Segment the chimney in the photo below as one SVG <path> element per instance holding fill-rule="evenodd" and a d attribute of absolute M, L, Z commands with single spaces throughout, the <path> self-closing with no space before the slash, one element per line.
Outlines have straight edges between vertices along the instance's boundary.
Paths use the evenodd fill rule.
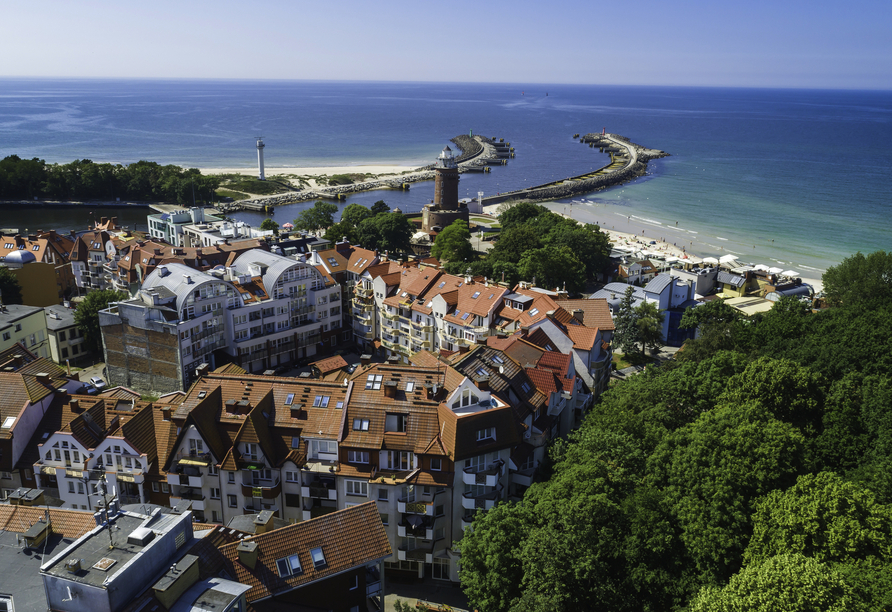
<path fill-rule="evenodd" d="M 50 377 L 49 373 L 41 372 L 36 374 L 36 380 L 42 384 L 46 385 L 50 384 Z"/>
<path fill-rule="evenodd" d="M 256 515 L 254 520 L 255 530 L 255 536 L 264 533 L 273 529 L 273 521 L 274 515 L 272 511 L 265 510 Z"/>
<path fill-rule="evenodd" d="M 24 359 L 23 355 L 19 354 L 14 354 L 13 356 L 14 365 L 17 369 L 18 368 L 25 364 L 24 363 Z"/>
<path fill-rule="evenodd" d="M 480 391 L 489 391 L 489 376 L 480 376 L 476 381 L 477 386 Z"/>
<path fill-rule="evenodd" d="M 582 309 L 577 308 L 572 311 L 573 318 L 580 322 L 583 322 L 584 318 L 584 310 Z"/>
<path fill-rule="evenodd" d="M 171 415 L 171 410 L 169 406 L 165 406 L 161 408 L 161 412 L 162 418 L 165 421 L 170 421 Z"/>
<path fill-rule="evenodd" d="M 238 414 L 245 415 L 249 413 L 252 407 L 249 401 L 245 400 L 241 400 L 237 402 Z"/>
<path fill-rule="evenodd" d="M 79 413 L 83 411 L 78 398 L 71 398 L 69 401 L 70 410 L 74 413 Z"/>
<path fill-rule="evenodd" d="M 384 389 L 385 397 L 392 398 L 396 398 L 397 384 L 397 380 L 389 380 L 384 382 Z"/>
<path fill-rule="evenodd" d="M 458 350 L 459 354 L 466 354 L 469 350 L 469 346 L 466 344 L 461 344 L 463 345 L 459 345 Z"/>
<path fill-rule="evenodd" d="M 241 564 L 252 570 L 255 568 L 258 556 L 258 545 L 252 541 L 243 541 L 238 544 L 237 549 L 239 561 Z"/>
<path fill-rule="evenodd" d="M 550 310 L 546 312 L 546 316 L 548 319 L 553 320 L 554 318 L 555 312 L 554 310 Z"/>
<path fill-rule="evenodd" d="M 230 399 L 225 401 L 225 409 L 227 413 L 234 414 L 238 411 L 237 407 L 237 403 L 235 399 Z"/>
<path fill-rule="evenodd" d="M 196 369 L 196 376 L 201 377 L 206 376 L 209 372 L 209 367 L 210 367 L 208 363 L 201 363 Z"/>
<path fill-rule="evenodd" d="M 100 225 L 105 225 L 107 221 L 107 218 L 105 217 L 101 217 L 100 220 Z"/>
<path fill-rule="evenodd" d="M 369 354 L 364 354 L 360 356 L 360 365 L 363 367 L 370 365 L 371 359 L 371 355 Z"/>
<path fill-rule="evenodd" d="M 290 416 L 294 419 L 298 419 L 302 417 L 303 409 L 303 404 L 295 404 L 290 407 Z"/>
<path fill-rule="evenodd" d="M 387 358 L 388 365 L 389 364 L 394 365 L 398 365 L 400 360 L 400 358 L 396 355 L 392 355 Z"/>

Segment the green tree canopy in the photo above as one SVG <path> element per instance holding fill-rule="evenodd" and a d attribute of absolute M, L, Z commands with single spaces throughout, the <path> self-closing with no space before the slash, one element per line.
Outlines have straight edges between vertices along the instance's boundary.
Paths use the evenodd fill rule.
<path fill-rule="evenodd" d="M 438 234 L 431 249 L 431 255 L 438 259 L 450 262 L 464 262 L 476 260 L 476 254 L 470 242 L 470 233 L 468 224 L 459 218 Z"/>
<path fill-rule="evenodd" d="M 523 202 L 510 207 L 509 209 L 499 214 L 498 218 L 503 231 L 510 229 L 516 226 L 521 226 L 543 214 L 551 212 L 546 207 L 531 203 Z"/>
<path fill-rule="evenodd" d="M 370 210 L 372 214 L 376 216 L 376 215 L 390 213 L 391 211 L 390 207 L 382 200 L 377 200 L 372 206 Z"/>
<path fill-rule="evenodd" d="M 526 252 L 541 248 L 542 244 L 539 234 L 531 227 L 520 225 L 501 232 L 495 244 L 489 253 L 487 258 L 496 261 L 519 262 Z"/>
<path fill-rule="evenodd" d="M 748 567 L 733 577 L 724 588 L 708 587 L 703 589 L 695 599 L 691 607 L 691 612 L 858 612 L 866 609 L 863 603 L 853 596 L 851 587 L 830 567 L 814 559 L 795 553 L 775 556 Z"/>
<path fill-rule="evenodd" d="M 642 347 L 642 354 L 648 348 L 653 352 L 658 351 L 663 345 L 663 329 L 664 315 L 659 309 L 657 303 L 644 301 L 635 310 L 635 323 L 637 330 L 637 335 Z"/>
<path fill-rule="evenodd" d="M 743 557 L 747 563 L 758 563 L 776 555 L 787 553 L 799 553 L 824 562 L 843 562 L 872 559 L 885 563 L 892 561 L 892 507 L 878 503 L 872 493 L 858 485 L 844 480 L 838 475 L 831 472 L 821 472 L 816 474 L 803 474 L 790 489 L 772 491 L 757 502 L 753 522 L 753 535 Z"/>
<path fill-rule="evenodd" d="M 578 294 L 585 290 L 585 266 L 567 246 L 547 246 L 542 248 L 526 251 L 522 256 L 518 265 L 518 270 L 523 278 L 531 281 L 535 277 L 537 286 L 553 289 L 565 287 L 569 292 Z"/>
<path fill-rule="evenodd" d="M 340 223 L 348 225 L 353 228 L 358 228 L 362 221 L 375 215 L 369 208 L 356 203 L 351 203 L 344 208 L 341 215 Z"/>
<path fill-rule="evenodd" d="M 338 211 L 338 205 L 320 200 L 314 203 L 313 207 L 303 210 L 293 222 L 295 228 L 308 231 L 315 232 L 321 229 L 328 228 L 334 224 L 333 215 Z"/>
<path fill-rule="evenodd" d="M 127 299 L 127 293 L 110 290 L 94 290 L 87 294 L 84 300 L 77 306 L 74 316 L 75 324 L 84 336 L 85 345 L 91 352 L 98 353 L 101 349 L 101 331 L 99 323 L 99 311 L 106 309 L 110 303 Z"/>
<path fill-rule="evenodd" d="M 275 236 L 279 236 L 279 224 L 275 221 L 270 218 L 266 218 L 261 222 L 260 229 L 262 231 L 273 231 Z"/>
<path fill-rule="evenodd" d="M 6 267 L 2 266 L 0 269 L 0 302 L 7 305 L 12 304 L 22 304 L 21 286 L 16 276 Z"/>
<path fill-rule="evenodd" d="M 845 259 L 839 265 L 828 268 L 822 278 L 826 300 L 833 305 L 847 305 L 888 303 L 892 297 L 892 252 L 876 251 L 866 256 L 859 252 Z"/>
<path fill-rule="evenodd" d="M 392 252 L 407 252 L 411 250 L 411 239 L 415 231 L 414 227 L 407 217 L 400 213 L 382 213 L 362 221 L 358 229 L 358 241 L 364 248 Z"/>
<path fill-rule="evenodd" d="M 546 244 L 554 246 L 566 246 L 575 254 L 585 266 L 586 274 L 590 277 L 596 276 L 608 264 L 611 248 L 607 234 L 603 233 L 597 225 L 580 225 L 573 221 L 569 224 L 561 223 L 553 227 L 545 239 Z"/>
<path fill-rule="evenodd" d="M 617 348 L 624 353 L 635 353 L 639 339 L 639 335 L 637 323 L 637 314 L 636 310 L 633 306 L 634 292 L 634 288 L 630 286 L 626 288 L 618 310 L 614 319 L 615 332 L 614 335 L 614 342 Z"/>
<path fill-rule="evenodd" d="M 341 221 L 333 224 L 326 231 L 323 237 L 334 244 L 341 241 L 345 238 L 352 244 L 359 244 L 359 233 L 357 228 L 345 222 Z"/>

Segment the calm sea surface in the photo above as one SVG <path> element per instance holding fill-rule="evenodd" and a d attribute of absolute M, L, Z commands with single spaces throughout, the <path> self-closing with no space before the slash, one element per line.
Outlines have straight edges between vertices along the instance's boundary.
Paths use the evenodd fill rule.
<path fill-rule="evenodd" d="M 277 167 L 389 163 L 419 165 L 431 162 L 454 135 L 469 132 L 506 138 L 516 148 L 517 158 L 487 175 L 463 175 L 460 187 L 462 197 L 508 190 L 577 174 L 604 165 L 606 157 L 572 140 L 572 134 L 608 129 L 643 145 L 668 151 L 673 156 L 651 163 L 649 175 L 633 183 L 589 196 L 587 205 L 552 204 L 606 226 L 632 221 L 648 228 L 647 235 L 697 243 L 690 250 L 705 254 L 733 252 L 757 261 L 778 261 L 807 273 L 821 270 L 856 251 L 892 250 L 892 218 L 889 195 L 892 172 L 892 92 L 573 86 L 327 82 L 12 80 L 0 80 L 0 157 L 12 154 L 63 163 L 76 159 L 129 163 L 143 159 L 194 167 L 252 167 L 257 163 L 253 137 L 263 134 L 268 175 Z M 82 229 L 89 211 L 1 209 L 0 227 Z M 433 197 L 433 184 L 421 182 L 408 192 L 374 191 L 350 199 L 367 205 L 379 199 L 405 210 L 416 210 Z M 115 211 L 127 223 L 144 227 L 144 208 Z M 280 208 L 275 215 L 279 223 L 292 219 L 306 204 Z M 259 222 L 261 216 L 240 212 L 239 218 Z"/>

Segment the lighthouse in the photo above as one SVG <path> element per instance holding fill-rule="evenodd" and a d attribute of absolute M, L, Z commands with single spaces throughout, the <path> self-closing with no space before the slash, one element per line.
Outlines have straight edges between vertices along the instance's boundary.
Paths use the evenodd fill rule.
<path fill-rule="evenodd" d="M 432 231 L 441 231 L 447 227 L 456 220 L 460 219 L 468 223 L 469 219 L 469 211 L 466 205 L 458 202 L 459 171 L 457 162 L 451 150 L 447 145 L 436 160 L 435 171 L 434 202 L 423 207 L 422 214 L 422 230 L 427 232 Z"/>
<path fill-rule="evenodd" d="M 262 140 L 263 136 L 258 136 L 256 143 L 258 160 L 259 180 L 265 180 L 264 166 L 263 151 L 265 145 Z"/>

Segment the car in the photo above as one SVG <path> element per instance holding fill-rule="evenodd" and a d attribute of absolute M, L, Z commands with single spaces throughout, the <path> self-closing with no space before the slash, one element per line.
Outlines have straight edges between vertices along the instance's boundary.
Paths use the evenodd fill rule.
<path fill-rule="evenodd" d="M 89 383 L 85 383 L 81 389 L 80 393 L 84 393 L 90 395 L 95 395 L 99 392 L 96 387 Z"/>
<path fill-rule="evenodd" d="M 105 381 L 101 377 L 95 376 L 90 379 L 90 383 L 94 387 L 99 391 L 103 390 L 107 385 Z"/>

